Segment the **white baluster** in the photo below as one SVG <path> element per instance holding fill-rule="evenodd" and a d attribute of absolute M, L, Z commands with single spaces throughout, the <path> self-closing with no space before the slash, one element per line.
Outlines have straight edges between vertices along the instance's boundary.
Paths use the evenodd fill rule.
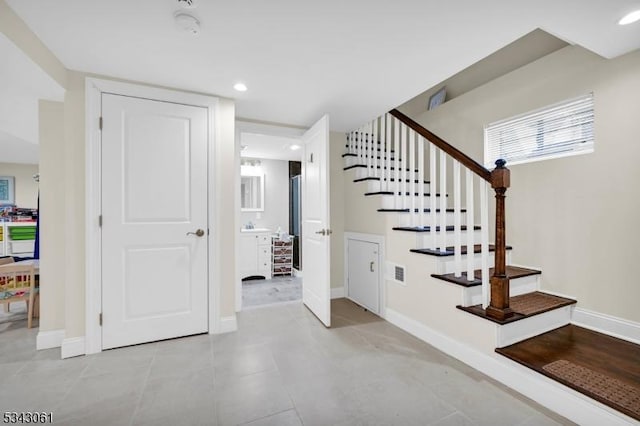
<path fill-rule="evenodd" d="M 436 163 L 437 165 L 437 160 L 436 156 L 438 151 L 434 145 L 430 143 L 430 189 L 429 191 L 430 195 L 429 199 L 430 217 L 430 221 L 431 249 L 435 250 L 437 246 L 436 235 L 437 218 L 436 197 L 437 180 L 436 178 L 437 174 Z M 441 211 L 441 215 L 447 213 Z"/>
<path fill-rule="evenodd" d="M 380 175 L 378 169 L 378 157 L 379 153 L 378 149 L 379 147 L 378 138 L 377 119 L 374 119 L 371 125 L 372 127 L 373 152 L 373 177 L 379 177 Z"/>
<path fill-rule="evenodd" d="M 440 161 L 440 228 L 439 232 L 440 238 L 440 251 L 442 252 L 446 251 L 446 218 L 447 202 L 446 198 L 447 188 L 446 182 L 447 178 L 446 172 L 447 166 L 447 157 L 445 153 L 441 150 Z"/>
<path fill-rule="evenodd" d="M 462 259 L 461 248 L 462 244 L 461 207 L 461 199 L 460 164 L 457 160 L 453 160 L 453 184 L 454 206 L 454 276 L 459 278 L 462 274 Z"/>
<path fill-rule="evenodd" d="M 381 191 L 385 191 L 388 190 L 387 185 L 388 184 L 387 177 L 387 161 L 384 154 L 387 148 L 388 140 L 386 130 L 386 114 L 381 117 L 380 125 L 381 151 L 381 159 L 380 166 L 381 164 L 380 173 L 380 182 L 379 186 Z"/>
<path fill-rule="evenodd" d="M 350 134 L 350 147 L 349 152 L 353 154 L 357 153 L 356 152 L 356 147 L 355 136 L 356 132 L 354 131 L 353 130 Z"/>
<path fill-rule="evenodd" d="M 392 175 L 391 166 L 392 168 L 391 154 L 392 134 L 391 117 L 388 113 L 385 115 L 386 129 L 386 146 L 387 152 L 385 164 L 386 164 L 386 171 L 387 181 L 385 191 L 392 191 L 393 185 L 391 182 Z"/>
<path fill-rule="evenodd" d="M 425 141 L 423 137 L 419 135 L 418 140 L 418 170 L 419 170 L 417 179 L 418 179 L 419 205 L 418 226 L 423 227 L 426 225 L 425 220 L 425 199 L 424 180 L 425 176 L 424 163 L 424 145 Z"/>
<path fill-rule="evenodd" d="M 467 280 L 472 281 L 474 278 L 474 234 L 473 230 L 475 221 L 474 216 L 474 188 L 473 175 L 470 169 L 466 169 L 466 207 L 467 211 L 466 215 L 467 219 L 466 223 L 467 229 Z"/>
<path fill-rule="evenodd" d="M 401 205 L 403 209 L 408 208 L 407 195 L 408 190 L 407 181 L 407 170 L 409 158 L 408 152 L 407 133 L 407 127 L 403 122 L 401 125 L 401 146 L 402 156 L 401 177 L 402 185 L 401 200 Z"/>
<path fill-rule="evenodd" d="M 373 150 L 373 138 L 371 134 L 371 123 L 367 123 L 366 127 L 367 131 L 367 177 L 373 176 L 373 160 L 372 156 Z"/>
<path fill-rule="evenodd" d="M 358 160 L 357 164 L 365 164 L 364 159 L 364 147 L 363 134 L 363 130 L 361 127 L 358 131 L 357 139 L 358 153 Z"/>
<path fill-rule="evenodd" d="M 490 301 L 490 287 L 489 264 L 489 251 L 488 247 L 489 235 L 489 213 L 488 196 L 489 186 L 487 182 L 481 179 L 480 183 L 480 187 L 481 229 L 481 264 L 482 286 L 482 292 L 483 308 L 486 309 Z"/>
<path fill-rule="evenodd" d="M 395 138 L 394 136 L 395 158 L 395 177 L 396 187 L 393 192 L 394 192 L 394 204 L 396 209 L 402 208 L 401 204 L 400 190 L 401 192 L 400 177 L 400 152 L 401 154 L 400 145 L 400 122 L 398 119 L 394 119 L 394 130 Z"/>
<path fill-rule="evenodd" d="M 416 187 L 415 180 L 416 158 L 415 142 L 416 132 L 409 128 L 409 170 L 408 175 L 410 180 L 409 185 L 409 202 L 411 226 L 416 226 L 417 212 L 416 214 L 417 204 Z"/>

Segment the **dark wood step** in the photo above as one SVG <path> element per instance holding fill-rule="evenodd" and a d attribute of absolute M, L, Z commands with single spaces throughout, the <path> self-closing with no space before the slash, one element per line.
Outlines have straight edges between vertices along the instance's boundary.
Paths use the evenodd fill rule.
<path fill-rule="evenodd" d="M 365 164 L 354 164 L 356 165 L 347 166 L 343 168 L 344 171 L 356 168 L 365 168 L 369 167 Z M 371 166 L 370 168 L 374 168 L 387 170 L 387 167 L 378 166 L 376 167 Z M 396 170 L 394 166 L 388 169 L 394 171 Z M 403 170 L 407 172 L 411 172 L 411 170 L 407 168 Z M 418 172 L 417 168 L 414 172 Z M 399 169 L 401 171 L 404 169 Z"/>
<path fill-rule="evenodd" d="M 640 392 L 640 346 L 620 339 L 570 324 L 504 348 L 496 349 L 496 352 L 520 364 L 548 377 L 637 420 L 640 420 L 640 406 L 638 396 Z M 587 383 L 581 383 L 554 370 L 553 365 L 565 361 L 565 366 L 578 366 L 591 377 Z M 614 388 L 619 392 L 609 392 Z"/>
<path fill-rule="evenodd" d="M 384 195 L 393 195 L 397 194 L 391 191 L 378 191 L 376 192 L 369 192 L 364 194 L 365 196 Z M 424 196 L 429 196 L 432 194 L 428 193 L 423 193 Z M 412 193 L 408 192 L 405 192 L 405 195 L 409 196 Z M 437 193 L 435 197 L 440 197 L 441 195 Z M 402 195 L 402 193 L 398 191 L 397 195 Z M 417 193 L 413 193 L 416 195 L 414 196 L 418 196 L 421 194 Z M 444 195 L 447 196 L 449 195 Z"/>
<path fill-rule="evenodd" d="M 510 308 L 514 311 L 514 315 L 502 321 L 486 315 L 485 311 L 481 305 L 476 305 L 467 307 L 457 306 L 457 308 L 496 323 L 501 324 L 506 324 L 534 316 L 556 309 L 578 303 L 574 300 L 537 291 L 531 293 L 510 297 L 509 302 Z"/>
<path fill-rule="evenodd" d="M 343 155 L 342 153 L 342 158 L 351 157 L 358 157 L 358 154 L 352 153 L 344 153 Z M 379 156 L 375 157 L 379 160 L 384 161 L 387 159 Z M 395 161 L 395 158 L 393 157 L 392 156 L 391 161 Z M 402 161 L 402 158 L 399 158 L 398 161 Z M 370 158 L 375 158 L 372 156 L 370 156 Z"/>
<path fill-rule="evenodd" d="M 446 274 L 431 274 L 432 277 L 467 287 L 477 286 L 482 284 L 481 277 L 481 270 L 479 269 L 474 271 L 474 280 L 470 281 L 467 280 L 467 272 L 462 272 L 462 277 L 455 277 L 454 273 Z M 532 269 L 508 265 L 506 267 L 506 274 L 509 279 L 515 279 L 533 275 L 541 274 L 541 271 Z M 489 276 L 493 275 L 494 268 L 489 268 Z"/>
<path fill-rule="evenodd" d="M 379 181 L 382 179 L 379 177 L 366 177 L 362 178 L 354 179 L 354 183 L 356 183 L 366 181 Z M 388 180 L 391 182 L 396 182 L 395 178 L 392 178 Z M 405 179 L 404 182 L 411 183 L 411 179 Z M 413 183 L 419 184 L 419 180 L 415 179 Z M 430 184 L 430 181 L 423 181 L 424 184 Z M 402 182 L 402 180 L 399 181 Z"/>
<path fill-rule="evenodd" d="M 376 211 L 381 212 L 402 213 L 409 213 L 411 209 L 405 208 L 407 209 L 379 209 Z M 450 212 L 451 213 L 455 212 L 455 209 L 446 209 L 446 212 Z M 425 208 L 424 211 L 425 213 L 429 213 L 432 211 L 428 208 Z M 466 209 L 461 209 L 460 212 L 465 213 L 466 213 Z M 414 209 L 415 212 L 419 213 L 421 211 L 418 209 Z M 436 208 L 436 212 L 438 213 L 442 210 Z"/>
<path fill-rule="evenodd" d="M 437 249 L 411 249 L 410 252 L 420 254 L 435 256 L 439 257 L 454 256 L 454 247 L 450 246 L 451 247 L 446 247 L 444 252 L 442 252 Z M 481 253 L 481 245 L 477 243 L 474 247 L 474 253 Z M 461 248 L 461 253 L 466 256 L 467 253 L 467 248 L 464 244 Z M 494 253 L 495 249 L 495 245 L 489 243 L 489 251 Z M 510 246 L 506 246 L 507 251 L 513 248 Z"/>
<path fill-rule="evenodd" d="M 398 231 L 417 232 L 415 233 L 431 232 L 430 226 L 418 226 L 414 227 L 395 227 L 391 229 L 393 230 Z M 444 228 L 448 231 L 454 231 L 455 227 L 452 225 L 448 225 Z M 461 226 L 461 230 L 464 231 L 468 230 L 468 227 L 465 225 Z M 481 226 L 475 225 L 473 227 L 474 230 L 481 230 Z M 441 228 L 440 226 L 436 226 L 436 232 L 439 232 Z"/>
<path fill-rule="evenodd" d="M 375 148 L 374 150 L 378 151 L 382 151 L 386 152 L 388 151 L 384 148 L 380 149 L 382 148 Z M 345 148 L 349 149 L 349 145 L 347 145 L 349 144 L 345 145 Z M 392 149 L 392 150 L 389 151 L 392 153 L 396 152 Z"/>

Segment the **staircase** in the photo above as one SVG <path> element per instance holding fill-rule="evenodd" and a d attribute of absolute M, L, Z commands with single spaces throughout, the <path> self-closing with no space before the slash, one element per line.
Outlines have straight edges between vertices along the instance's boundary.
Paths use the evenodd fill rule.
<path fill-rule="evenodd" d="M 570 306 L 577 301 L 540 292 L 540 271 L 508 264 L 512 248 L 505 243 L 505 194 L 510 185 L 510 173 L 502 160 L 497 160 L 495 169 L 490 171 L 396 109 L 347 135 L 344 171 L 355 172 L 354 183 L 362 185 L 365 197 L 375 197 L 380 199 L 378 212 L 397 215 L 397 224 L 392 230 L 415 235 L 415 246 L 406 248 L 410 253 L 437 258 L 432 277 L 447 283 L 460 286 L 462 295 L 458 309 L 501 325 L 496 346 L 502 347 L 570 323 Z M 494 243 L 489 244 L 489 187 L 494 190 L 496 199 Z"/>
<path fill-rule="evenodd" d="M 546 336 L 570 327 L 572 307 L 577 301 L 540 291 L 542 271 L 512 264 L 510 255 L 514 249 L 506 244 L 505 222 L 506 194 L 510 184 L 510 173 L 503 160 L 497 160 L 494 170 L 489 170 L 397 110 L 393 110 L 347 135 L 344 171 L 353 174 L 353 182 L 360 187 L 365 197 L 379 199 L 377 214 L 391 215 L 392 232 L 386 234 L 394 250 L 387 257 L 403 258 L 408 266 L 407 270 L 424 279 L 424 287 L 419 290 L 421 295 L 428 294 L 429 299 L 423 302 L 424 309 L 432 311 L 429 321 L 434 321 L 436 333 L 455 334 L 456 330 L 442 325 L 452 322 L 481 336 L 473 343 L 478 347 L 499 354 L 556 379 L 533 361 L 518 359 L 517 344 L 535 346 L 533 337 L 541 335 L 543 348 L 540 353 L 550 356 L 545 343 Z M 640 420 L 640 411 L 631 411 L 625 404 L 606 402 L 599 392 L 568 384 L 576 390 Z M 489 189 L 496 196 L 492 230 L 490 228 Z M 396 319 L 395 323 L 411 324 L 412 319 Z M 406 255 L 397 255 L 399 249 L 406 249 Z M 528 349 L 524 349 L 528 357 L 536 356 Z M 488 349 L 485 342 L 493 339 L 492 346 Z M 432 285 L 446 287 L 439 290 Z M 451 338 L 460 338 L 461 333 Z"/>

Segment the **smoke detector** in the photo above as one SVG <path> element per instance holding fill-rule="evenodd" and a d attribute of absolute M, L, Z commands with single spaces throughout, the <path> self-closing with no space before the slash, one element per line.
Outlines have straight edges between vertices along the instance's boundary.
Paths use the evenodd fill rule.
<path fill-rule="evenodd" d="M 182 8 L 185 9 L 192 9 L 197 7 L 198 0 L 177 0 L 178 5 Z"/>
<path fill-rule="evenodd" d="M 190 33 L 194 35 L 198 34 L 200 30 L 200 23 L 196 18 L 191 15 L 186 13 L 179 12 L 174 15 L 175 22 L 178 28 L 183 31 Z"/>

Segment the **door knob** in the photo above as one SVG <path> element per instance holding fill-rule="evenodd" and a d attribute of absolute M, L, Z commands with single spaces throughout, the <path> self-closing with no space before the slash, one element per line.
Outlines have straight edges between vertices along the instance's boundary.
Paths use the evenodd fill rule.
<path fill-rule="evenodd" d="M 205 232 L 203 229 L 198 229 L 194 232 L 187 232 L 186 235 L 195 235 L 199 237 L 200 237 L 204 236 Z"/>
<path fill-rule="evenodd" d="M 374 266 L 375 262 L 373 261 L 371 262 L 370 263 L 370 272 L 374 272 Z"/>
<path fill-rule="evenodd" d="M 319 231 L 316 231 L 316 234 L 325 235 L 326 235 L 326 233 L 325 229 L 323 229 Z"/>

